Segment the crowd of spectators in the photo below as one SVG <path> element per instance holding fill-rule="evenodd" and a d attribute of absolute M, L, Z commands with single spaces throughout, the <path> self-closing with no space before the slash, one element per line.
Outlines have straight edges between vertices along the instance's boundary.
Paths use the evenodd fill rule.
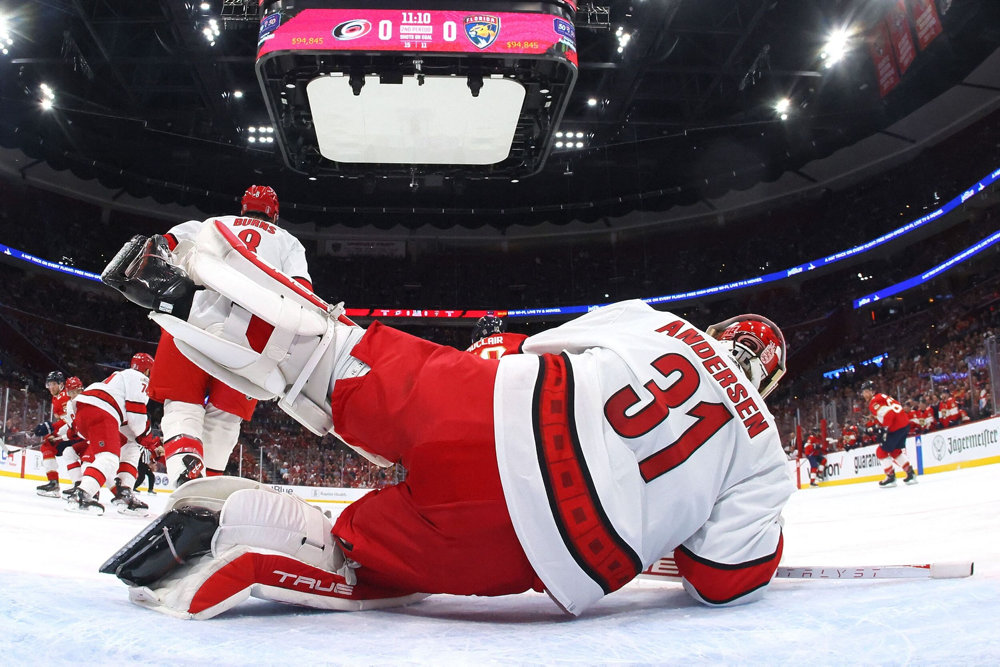
<path fill-rule="evenodd" d="M 309 258 L 317 293 L 330 299 L 375 307 L 523 307 L 602 302 L 683 291 L 776 271 L 866 242 L 942 204 L 987 170 L 981 139 L 1000 125 L 1000 113 L 952 140 L 968 149 L 962 160 L 944 160 L 936 148 L 901 168 L 840 192 L 830 192 L 736 220 L 594 238 L 572 238 L 545 244 L 509 243 L 498 256 L 495 249 L 418 244 L 404 258 Z M 995 269 L 997 247 L 921 287 L 861 310 L 852 308 L 851 300 L 925 271 L 998 230 L 1000 207 L 987 191 L 923 230 L 861 257 L 768 286 L 670 307 L 701 327 L 746 310 L 766 314 L 782 326 L 791 350 L 789 375 L 770 403 L 789 449 L 799 446 L 798 434 L 824 425 L 835 439 L 846 424 L 865 425 L 865 408 L 855 388 L 859 380 L 874 376 L 880 389 L 915 410 L 941 404 L 941 391 L 946 388 L 971 420 L 987 416 L 996 408 L 986 398 L 993 358 L 983 350 L 984 336 L 1000 327 L 1000 286 Z M 56 368 L 90 383 L 119 368 L 137 351 L 154 352 L 158 331 L 142 312 L 99 284 L 0 259 L 0 388 L 8 433 L 28 430 L 45 416 L 49 404 L 42 387 L 45 373 Z M 406 472 L 398 467 L 379 469 L 335 438 L 310 436 L 272 404 L 263 403 L 244 431 L 229 471 L 271 483 L 375 488 L 396 482 Z M 0 242 L 97 272 L 132 233 L 161 231 L 165 224 L 111 213 L 105 234 L 89 233 L 102 211 L 60 196 L 38 193 L 26 185 L 7 182 L 7 198 L 0 198 Z M 414 323 L 401 327 L 417 335 L 462 349 L 468 345 L 469 328 Z M 529 334 L 558 322 L 511 322 L 512 327 Z M 831 379 L 822 372 L 853 365 L 855 370 Z M 20 217 L 37 221 L 37 229 L 11 222 Z M 879 367 L 860 362 L 887 354 Z"/>

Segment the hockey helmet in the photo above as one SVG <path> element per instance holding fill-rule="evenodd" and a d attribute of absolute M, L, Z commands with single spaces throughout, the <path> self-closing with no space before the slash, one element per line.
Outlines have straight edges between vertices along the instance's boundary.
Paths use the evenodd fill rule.
<path fill-rule="evenodd" d="M 279 207 L 278 197 L 273 189 L 268 186 L 252 185 L 245 192 L 241 200 L 241 213 L 255 212 L 263 214 L 272 222 L 276 222 L 278 217 Z"/>
<path fill-rule="evenodd" d="M 83 385 L 82 380 L 78 377 L 72 376 L 66 380 L 64 388 L 67 392 L 77 390 L 83 390 Z"/>
<path fill-rule="evenodd" d="M 487 314 L 480 318 L 475 325 L 472 333 L 471 342 L 475 343 L 489 335 L 498 334 L 505 332 L 506 326 L 502 318 L 496 316 L 491 314 Z"/>
<path fill-rule="evenodd" d="M 148 375 L 154 363 L 154 358 L 150 355 L 146 353 L 136 353 L 131 360 L 131 368 Z"/>
<path fill-rule="evenodd" d="M 63 372 L 57 370 L 49 373 L 48 374 L 45 381 L 46 385 L 52 383 L 64 384 L 65 380 L 65 376 Z"/>
<path fill-rule="evenodd" d="M 872 380 L 866 380 L 861 383 L 860 387 L 860 391 L 868 390 L 874 392 L 874 384 Z"/>
<path fill-rule="evenodd" d="M 707 329 L 708 335 L 724 343 L 732 357 L 743 370 L 749 380 L 758 390 L 763 398 L 769 395 L 785 373 L 786 345 L 782 332 L 773 322 L 762 316 L 754 314 L 742 314 L 713 325 Z"/>

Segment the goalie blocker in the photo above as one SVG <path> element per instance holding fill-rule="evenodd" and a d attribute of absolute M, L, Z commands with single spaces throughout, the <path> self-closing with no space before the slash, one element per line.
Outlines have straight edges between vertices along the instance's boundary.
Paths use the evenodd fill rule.
<path fill-rule="evenodd" d="M 174 493 L 162 516 L 122 548 L 101 567 L 100 572 L 114 574 L 129 586 L 129 597 L 132 602 L 175 617 L 201 619 L 212 618 L 251 597 L 330 610 L 354 611 L 407 605 L 427 596 L 380 588 L 358 583 L 352 566 L 331 533 L 332 525 L 322 511 L 294 496 L 279 493 L 250 480 L 226 477 L 192 480 Z"/>

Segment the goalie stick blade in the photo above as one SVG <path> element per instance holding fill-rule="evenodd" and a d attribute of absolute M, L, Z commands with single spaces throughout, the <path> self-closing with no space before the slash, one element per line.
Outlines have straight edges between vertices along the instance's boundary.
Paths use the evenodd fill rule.
<path fill-rule="evenodd" d="M 130 586 L 143 586 L 156 582 L 191 557 L 207 552 L 210 548 L 211 540 L 218 526 L 218 512 L 204 508 L 189 506 L 166 513 L 154 521 L 104 563 L 98 570 L 102 573 L 113 574 Z"/>

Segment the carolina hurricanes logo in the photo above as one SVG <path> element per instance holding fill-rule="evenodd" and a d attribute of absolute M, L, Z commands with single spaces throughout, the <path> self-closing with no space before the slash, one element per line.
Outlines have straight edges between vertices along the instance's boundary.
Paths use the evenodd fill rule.
<path fill-rule="evenodd" d="M 363 19 L 356 19 L 339 24 L 333 29 L 332 34 L 334 38 L 343 41 L 347 41 L 357 39 L 364 36 L 370 32 L 372 26 L 369 20 Z"/>
<path fill-rule="evenodd" d="M 756 336 L 748 332 L 737 332 L 733 337 L 733 341 L 745 347 L 756 354 L 760 354 L 764 348 L 763 342 Z"/>

